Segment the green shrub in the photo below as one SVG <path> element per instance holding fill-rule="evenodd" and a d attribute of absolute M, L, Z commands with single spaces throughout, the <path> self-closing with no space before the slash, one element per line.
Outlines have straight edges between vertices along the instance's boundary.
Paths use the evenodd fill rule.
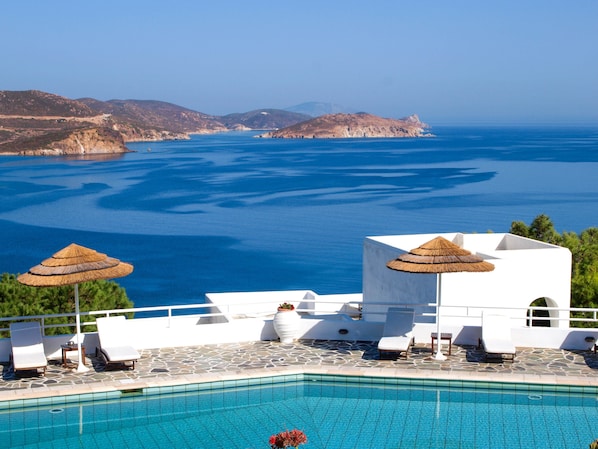
<path fill-rule="evenodd" d="M 572 257 L 571 290 L 571 307 L 580 308 L 598 308 L 598 228 L 589 228 L 583 231 L 579 235 L 574 232 L 564 232 L 560 234 L 555 230 L 552 222 L 548 216 L 541 214 L 535 218 L 529 226 L 519 220 L 511 223 L 510 233 L 565 247 L 571 251 Z M 576 327 L 594 327 L 594 323 L 570 323 Z M 583 317 L 584 313 L 572 314 L 572 317 Z"/>
<path fill-rule="evenodd" d="M 75 308 L 74 286 L 46 287 L 31 287 L 19 283 L 15 274 L 3 273 L 0 282 L 0 316 L 5 317 L 74 313 Z M 123 309 L 134 307 L 133 302 L 128 299 L 125 289 L 121 287 L 114 281 L 98 280 L 83 283 L 79 285 L 79 295 L 80 311 Z M 46 328 L 45 335 L 54 335 L 74 333 L 74 326 L 60 326 L 55 328 Z M 72 323 L 74 319 L 66 317 L 47 318 L 44 324 L 49 325 Z M 94 330 L 95 326 L 89 326 L 81 330 L 86 331 Z M 6 323 L 0 327 L 8 327 L 8 323 Z M 133 314 L 129 312 L 128 317 L 132 318 Z M 8 335 L 0 335 L 5 338 Z M 86 317 L 85 321 L 89 321 Z"/>

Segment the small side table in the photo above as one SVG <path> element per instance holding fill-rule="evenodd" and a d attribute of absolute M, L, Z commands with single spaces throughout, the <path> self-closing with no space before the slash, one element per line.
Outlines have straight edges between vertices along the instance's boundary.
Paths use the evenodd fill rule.
<path fill-rule="evenodd" d="M 448 341 L 449 346 L 449 350 L 448 354 L 451 355 L 452 349 L 452 333 L 441 333 L 440 340 L 440 344 L 444 340 Z M 433 354 L 434 352 L 434 342 L 438 340 L 436 331 L 435 333 L 431 333 L 431 350 Z"/>
<path fill-rule="evenodd" d="M 62 363 L 63 367 L 67 367 L 67 353 L 71 351 L 77 351 L 78 348 L 77 345 L 71 345 L 63 344 L 61 345 L 62 353 Z M 86 355 L 85 352 L 85 346 L 81 344 L 81 352 L 82 362 L 84 366 L 85 364 L 85 359 Z"/>

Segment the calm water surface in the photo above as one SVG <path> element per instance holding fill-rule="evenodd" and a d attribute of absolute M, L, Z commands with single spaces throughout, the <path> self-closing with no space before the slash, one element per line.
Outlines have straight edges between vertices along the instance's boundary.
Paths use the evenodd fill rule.
<path fill-rule="evenodd" d="M 361 292 L 362 243 L 365 236 L 408 233 L 508 231 L 512 220 L 530 221 L 541 212 L 551 217 L 558 231 L 576 231 L 598 226 L 598 128 L 437 128 L 432 129 L 438 137 L 427 139 L 289 140 L 255 139 L 252 133 L 234 133 L 195 137 L 188 141 L 129 144 L 137 152 L 108 159 L 86 159 L 7 157 L 0 158 L 0 272 L 21 273 L 73 241 L 135 264 L 134 273 L 119 280 L 137 306 L 144 306 L 203 302 L 204 292 L 252 290 L 311 289 L 321 294 Z"/>
<path fill-rule="evenodd" d="M 338 377 L 334 380 L 314 375 L 307 375 L 304 381 L 269 379 L 240 381 L 237 387 L 226 382 L 188 386 L 160 394 L 148 390 L 119 397 L 97 394 L 94 402 L 67 401 L 57 396 L 50 405 L 20 409 L 16 404 L 8 413 L 0 410 L 0 436 L 7 447 L 16 449 L 63 448 L 73 449 L 138 448 L 248 449 L 268 447 L 268 437 L 283 430 L 297 428 L 305 432 L 309 441 L 301 449 L 427 449 L 434 448 L 457 449 L 524 449 L 541 447 L 545 449 L 584 449 L 595 439 L 594 424 L 598 415 L 594 389 L 587 387 L 585 393 L 564 386 L 555 392 L 548 386 L 421 381 L 361 377 L 359 381 Z"/>

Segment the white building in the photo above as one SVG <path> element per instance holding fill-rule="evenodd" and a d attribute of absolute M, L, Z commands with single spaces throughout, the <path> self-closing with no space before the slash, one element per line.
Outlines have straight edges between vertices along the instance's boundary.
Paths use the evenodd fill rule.
<path fill-rule="evenodd" d="M 368 307 L 368 303 L 391 303 L 401 305 L 411 304 L 415 306 L 418 323 L 435 322 L 435 305 L 438 293 L 441 299 L 441 320 L 447 330 L 480 325 L 481 309 L 497 308 L 502 313 L 515 318 L 512 322 L 512 327 L 525 326 L 527 321 L 526 310 L 536 299 L 545 298 L 548 307 L 566 309 L 570 308 L 571 252 L 565 248 L 510 234 L 472 234 L 448 233 L 441 236 L 481 257 L 495 266 L 494 271 L 482 273 L 446 273 L 441 275 L 440 291 L 437 292 L 437 275 L 400 272 L 386 268 L 387 262 L 435 238 L 440 234 L 402 235 L 371 237 L 365 239 L 363 255 L 363 303 L 364 319 L 370 321 L 384 320 L 380 306 Z M 569 328 L 569 312 L 565 310 L 552 310 L 550 327 Z"/>

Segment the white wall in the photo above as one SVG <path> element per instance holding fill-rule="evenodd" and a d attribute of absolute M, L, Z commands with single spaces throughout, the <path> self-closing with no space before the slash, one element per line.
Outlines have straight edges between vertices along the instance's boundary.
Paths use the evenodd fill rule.
<path fill-rule="evenodd" d="M 201 320 L 184 318 L 173 318 L 170 324 L 166 318 L 151 318 L 128 320 L 130 335 L 128 342 L 137 349 L 167 348 L 211 344 L 271 340 L 277 340 L 271 319 L 238 319 L 230 323 L 208 324 L 198 324 Z M 378 341 L 382 335 L 383 323 L 352 320 L 342 315 L 330 315 L 326 317 L 302 316 L 299 339 L 327 339 L 357 341 Z M 513 325 L 511 332 L 515 347 L 556 348 L 574 350 L 585 350 L 591 348 L 591 344 L 585 341 L 586 337 L 598 338 L 598 329 L 525 328 Z M 453 343 L 460 345 L 477 345 L 481 332 L 478 319 L 478 325 L 466 325 L 446 324 L 443 328 L 443 332 L 451 332 L 453 336 Z M 59 360 L 61 356 L 60 343 L 66 343 L 72 336 L 44 337 L 44 344 L 46 355 L 49 359 Z M 417 322 L 414 329 L 414 336 L 416 343 L 430 344 L 430 333 L 436 330 L 434 324 L 425 324 Z M 85 334 L 84 342 L 88 354 L 93 354 L 98 341 L 96 333 Z M 8 361 L 10 352 L 10 338 L 0 339 L 0 361 Z M 75 357 L 75 353 L 68 353 L 69 358 Z M 338 333 L 342 329 L 348 333 Z"/>
<path fill-rule="evenodd" d="M 442 323 L 469 324 L 478 325 L 481 308 L 501 307 L 505 314 L 515 316 L 519 313 L 520 320 L 513 324 L 523 326 L 525 322 L 525 313 L 518 309 L 527 308 L 536 298 L 547 297 L 554 301 L 557 307 L 568 308 L 570 304 L 570 293 L 571 255 L 568 249 L 508 234 L 439 234 L 496 265 L 494 271 L 485 273 L 446 273 L 441 275 L 441 305 L 461 308 L 458 318 L 453 318 L 441 308 Z M 370 320 L 381 320 L 384 316 L 369 314 L 375 309 L 368 306 L 368 302 L 391 302 L 398 305 L 412 303 L 435 303 L 437 275 L 398 272 L 387 268 L 386 263 L 401 254 L 417 247 L 439 235 L 438 234 L 369 237 L 364 240 L 363 261 L 363 286 L 364 318 Z M 568 327 L 568 321 L 555 321 L 554 326 Z M 431 310 L 428 308 L 416 309 L 416 313 Z M 566 318 L 569 312 L 560 312 L 561 317 Z M 469 320 L 462 318 L 469 315 L 476 317 Z"/>
<path fill-rule="evenodd" d="M 272 317 L 281 303 L 287 302 L 292 304 L 303 313 L 315 314 L 358 313 L 358 309 L 348 303 L 362 303 L 362 293 L 329 295 L 319 295 L 311 290 L 294 290 L 290 291 L 268 291 L 246 292 L 206 293 L 206 303 L 214 304 L 219 309 L 210 311 L 223 313 L 224 317 L 213 317 L 209 322 L 227 322 L 239 318 L 263 318 Z"/>
<path fill-rule="evenodd" d="M 139 318 L 126 321 L 128 329 L 127 336 L 122 338 L 129 344 L 137 349 L 149 349 L 205 345 L 209 344 L 278 340 L 271 318 L 249 318 L 235 319 L 227 323 L 203 324 L 206 320 L 198 315 L 192 316 L 165 318 Z M 304 315 L 300 321 L 299 337 L 305 339 L 363 340 L 367 341 L 380 339 L 383 324 L 366 322 L 361 320 L 354 320 L 342 314 L 324 316 Z M 72 339 L 72 335 L 44 337 L 44 347 L 47 358 L 58 360 L 62 357 L 60 345 Z M 97 333 L 89 333 L 84 336 L 83 344 L 90 355 L 95 352 L 98 342 Z M 8 361 L 10 352 L 10 338 L 0 339 L 0 361 Z M 69 353 L 69 357 L 74 357 L 74 353 Z"/>
<path fill-rule="evenodd" d="M 222 312 L 225 316 L 217 319 L 213 319 L 212 322 L 223 322 L 230 321 L 238 317 L 246 318 L 257 317 L 267 317 L 275 314 L 279 305 L 285 302 L 291 303 L 297 308 L 314 310 L 315 306 L 313 302 L 304 302 L 303 299 L 313 300 L 317 296 L 312 290 L 294 290 L 290 291 L 268 291 L 246 292 L 206 293 L 206 303 L 214 304 L 218 309 L 211 312 Z"/>
<path fill-rule="evenodd" d="M 396 248 L 386 243 L 383 239 L 367 238 L 364 243 L 363 256 L 363 318 L 370 321 L 384 321 L 387 307 L 378 305 L 371 305 L 371 303 L 390 303 L 398 305 L 427 304 L 436 302 L 436 275 L 413 274 L 396 271 L 387 268 L 386 263 L 405 251 Z M 417 315 L 424 312 L 435 313 L 435 307 L 421 307 L 415 307 Z M 434 322 L 433 318 L 418 317 L 418 322 Z"/>

